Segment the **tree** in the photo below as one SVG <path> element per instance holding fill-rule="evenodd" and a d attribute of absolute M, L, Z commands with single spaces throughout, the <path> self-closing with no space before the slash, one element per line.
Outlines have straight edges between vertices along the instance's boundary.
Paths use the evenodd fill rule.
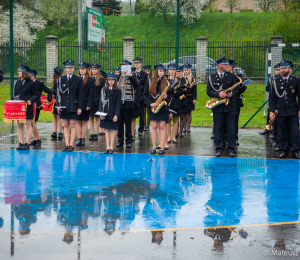
<path fill-rule="evenodd" d="M 25 8 L 30 9 L 34 9 L 35 11 L 35 8 L 37 0 L 13 0 L 13 3 L 14 7 L 19 6 L 23 6 Z M 3 11 L 5 11 L 9 9 L 9 0 L 0 0 L 0 6 L 1 6 Z"/>
<path fill-rule="evenodd" d="M 261 11 L 266 12 L 267 12 L 271 11 L 277 7 L 278 1 L 279 0 L 256 0 L 256 3 L 260 10 L 261 8 Z"/>
<path fill-rule="evenodd" d="M 233 13 L 234 10 L 238 8 L 240 4 L 239 1 L 240 0 L 226 0 L 225 3 L 225 7 L 228 7 L 230 9 L 230 13 Z"/>
<path fill-rule="evenodd" d="M 13 12 L 14 12 L 13 19 L 14 17 L 14 42 L 24 42 L 32 44 L 37 40 L 37 32 L 44 29 L 47 22 L 44 20 L 32 10 L 28 10 L 21 7 L 15 7 Z M 10 25 L 9 20 L 10 22 L 9 10 L 4 10 L 0 6 L 0 25 L 4 25 L 4 29 L 0 30 L 0 36 L 1 42 L 9 43 L 10 39 L 10 32 L 9 27 Z M 14 51 L 18 54 L 23 53 L 23 50 L 18 48 Z"/>

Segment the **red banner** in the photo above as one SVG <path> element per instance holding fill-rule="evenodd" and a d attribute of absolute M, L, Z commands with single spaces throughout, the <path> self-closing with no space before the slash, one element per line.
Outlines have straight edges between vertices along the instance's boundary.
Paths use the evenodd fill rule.
<path fill-rule="evenodd" d="M 43 112 L 50 113 L 52 114 L 53 112 L 55 100 L 56 99 L 52 98 L 51 102 L 48 102 L 47 100 L 47 96 L 45 95 L 41 95 L 41 99 L 42 109 Z"/>
<path fill-rule="evenodd" d="M 14 121 L 19 121 L 19 123 L 26 123 L 26 108 L 27 110 L 26 102 L 24 101 L 15 100 L 11 100 L 9 101 L 5 101 L 4 106 L 4 110 L 3 121 L 7 123 L 11 123 Z"/>

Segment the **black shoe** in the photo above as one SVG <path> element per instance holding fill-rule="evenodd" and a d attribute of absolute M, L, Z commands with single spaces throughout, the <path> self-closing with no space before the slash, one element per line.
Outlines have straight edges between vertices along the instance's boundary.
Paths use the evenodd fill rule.
<path fill-rule="evenodd" d="M 89 138 L 90 141 L 94 140 L 94 134 L 91 134 Z"/>
<path fill-rule="evenodd" d="M 138 135 L 139 136 L 143 136 L 143 132 L 139 132 Z"/>
<path fill-rule="evenodd" d="M 236 141 L 235 145 L 239 145 L 239 143 L 240 142 Z"/>
<path fill-rule="evenodd" d="M 116 147 L 123 147 L 124 143 L 122 142 L 123 143 L 119 143 L 121 142 L 117 143 Z"/>
<path fill-rule="evenodd" d="M 76 146 L 81 146 L 81 138 L 78 138 L 77 143 L 76 141 Z"/>
<path fill-rule="evenodd" d="M 228 155 L 231 157 L 234 157 L 235 156 L 233 151 L 228 151 Z"/>
<path fill-rule="evenodd" d="M 105 135 L 105 132 L 101 132 L 100 135 Z"/>
<path fill-rule="evenodd" d="M 214 135 L 213 136 L 212 134 L 211 139 L 214 139 Z"/>
<path fill-rule="evenodd" d="M 165 150 L 164 149 L 160 149 L 159 151 L 159 155 L 163 155 L 166 154 Z"/>
<path fill-rule="evenodd" d="M 103 134 L 100 132 L 97 134 L 100 136 Z"/>
<path fill-rule="evenodd" d="M 186 130 L 181 131 L 184 133 L 186 133 Z"/>
<path fill-rule="evenodd" d="M 22 147 L 21 149 L 24 150 L 30 150 L 30 147 L 28 143 L 25 143 Z"/>
<path fill-rule="evenodd" d="M 160 148 L 160 146 L 158 146 L 157 145 L 156 150 L 159 150 Z"/>
<path fill-rule="evenodd" d="M 275 142 L 273 142 L 272 146 L 275 147 L 277 147 L 277 143 Z"/>
<path fill-rule="evenodd" d="M 21 143 L 20 142 L 16 149 L 18 150 L 22 150 L 23 144 Z"/>
<path fill-rule="evenodd" d="M 178 133 L 175 137 L 176 138 L 180 137 L 179 136 Z"/>
<path fill-rule="evenodd" d="M 143 131 L 150 131 L 149 128 L 147 128 Z"/>
<path fill-rule="evenodd" d="M 109 153 L 109 149 L 106 149 L 104 152 L 104 154 L 108 154 Z"/>
<path fill-rule="evenodd" d="M 274 140 L 276 139 L 274 135 L 275 134 L 270 134 L 270 138 Z"/>
<path fill-rule="evenodd" d="M 172 143 L 171 142 L 171 140 L 167 141 L 168 144 Z"/>
<path fill-rule="evenodd" d="M 36 142 L 36 146 L 41 146 L 41 142 L 42 143 L 40 139 L 39 138 Z"/>
<path fill-rule="evenodd" d="M 276 148 L 275 149 L 276 152 L 280 151 L 280 148 L 278 147 Z"/>
<path fill-rule="evenodd" d="M 33 146 L 37 145 L 37 141 L 35 140 L 34 140 L 30 142 L 29 145 L 29 146 Z"/>
<path fill-rule="evenodd" d="M 135 140 L 134 135 L 133 137 L 132 135 L 131 142 L 134 142 Z"/>
<path fill-rule="evenodd" d="M 62 133 L 59 133 L 58 135 L 58 139 L 61 140 L 64 138 Z"/>
<path fill-rule="evenodd" d="M 173 143 L 178 143 L 178 141 L 176 140 L 172 140 Z"/>
<path fill-rule="evenodd" d="M 114 152 L 113 148 L 112 150 L 111 148 L 109 151 L 109 154 L 113 154 Z"/>
<path fill-rule="evenodd" d="M 85 139 L 83 138 L 81 138 L 81 146 L 85 146 Z"/>
<path fill-rule="evenodd" d="M 217 151 L 216 153 L 216 157 L 220 157 L 222 155 L 222 151 Z"/>
<path fill-rule="evenodd" d="M 187 130 L 187 133 L 191 133 L 191 131 L 189 130 Z"/>
<path fill-rule="evenodd" d="M 57 138 L 57 134 L 58 133 L 54 132 L 51 134 L 51 138 L 56 139 Z"/>
<path fill-rule="evenodd" d="M 65 146 L 62 151 L 64 152 L 68 151 L 68 146 Z"/>
<path fill-rule="evenodd" d="M 75 151 L 73 150 L 75 149 L 71 146 L 69 146 L 67 150 L 69 152 Z"/>
<path fill-rule="evenodd" d="M 126 146 L 126 148 L 131 148 L 131 143 L 127 143 Z"/>
<path fill-rule="evenodd" d="M 181 134 L 180 137 L 181 138 L 185 137 Z"/>
<path fill-rule="evenodd" d="M 95 141 L 98 141 L 98 135 L 96 133 L 93 137 L 94 142 Z"/>
<path fill-rule="evenodd" d="M 166 146 L 165 145 L 164 150 L 168 150 L 170 148 Z"/>
<path fill-rule="evenodd" d="M 293 158 L 298 159 L 300 159 L 300 157 L 299 153 L 294 153 L 292 154 Z"/>
<path fill-rule="evenodd" d="M 284 158 L 288 155 L 287 154 L 286 152 L 282 152 L 279 156 L 280 158 Z"/>
<path fill-rule="evenodd" d="M 156 154 L 156 149 L 152 149 L 150 152 L 150 154 Z"/>
<path fill-rule="evenodd" d="M 258 133 L 261 135 L 271 134 L 269 133 L 271 132 L 267 130 L 263 130 L 265 131 Z"/>

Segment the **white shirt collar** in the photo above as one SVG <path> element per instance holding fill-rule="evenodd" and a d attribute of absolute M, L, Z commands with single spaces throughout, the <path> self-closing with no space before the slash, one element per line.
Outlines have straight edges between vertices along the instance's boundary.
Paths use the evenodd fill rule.
<path fill-rule="evenodd" d="M 225 72 L 221 73 L 220 73 L 217 71 L 218 74 L 221 79 L 221 75 L 222 73 L 224 77 Z"/>
<path fill-rule="evenodd" d="M 72 78 L 73 74 L 69 76 L 67 73 L 67 76 L 70 80 Z"/>
<path fill-rule="evenodd" d="M 281 75 L 284 81 L 286 79 L 288 82 L 289 76 L 288 74 L 287 78 L 284 78 L 282 74 Z"/>

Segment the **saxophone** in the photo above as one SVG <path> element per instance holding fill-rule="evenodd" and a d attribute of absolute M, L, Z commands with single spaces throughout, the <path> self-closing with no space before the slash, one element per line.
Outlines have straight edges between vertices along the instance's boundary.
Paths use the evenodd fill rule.
<path fill-rule="evenodd" d="M 186 98 L 185 94 L 184 94 L 180 96 L 179 95 L 180 100 L 184 100 L 182 99 Z M 187 82 L 183 85 L 187 87 L 188 83 L 189 83 L 187 79 L 185 78 L 183 79 Z"/>
<path fill-rule="evenodd" d="M 206 102 L 206 107 L 207 109 L 211 109 L 221 104 L 225 103 L 226 107 L 229 103 L 230 99 L 228 98 L 212 98 Z M 230 88 L 225 90 L 225 94 L 229 91 L 233 90 L 234 89 L 242 83 L 242 78 L 241 78 L 236 75 L 236 76 L 239 80 L 239 82 L 235 84 Z"/>
<path fill-rule="evenodd" d="M 271 131 L 273 128 L 272 124 L 274 123 L 272 122 L 275 122 L 270 120 L 268 125 L 266 125 L 266 130 Z M 275 117 L 276 118 L 278 114 L 278 111 L 276 110 L 274 111 Z"/>
<path fill-rule="evenodd" d="M 161 108 L 165 105 L 167 105 L 167 104 L 166 100 L 161 96 L 164 94 L 166 94 L 169 89 L 170 85 L 169 81 L 167 81 L 168 85 L 161 94 L 155 102 L 157 105 L 157 107 L 151 107 L 151 112 L 155 114 L 159 112 Z M 172 84 L 174 85 L 176 81 Z"/>

